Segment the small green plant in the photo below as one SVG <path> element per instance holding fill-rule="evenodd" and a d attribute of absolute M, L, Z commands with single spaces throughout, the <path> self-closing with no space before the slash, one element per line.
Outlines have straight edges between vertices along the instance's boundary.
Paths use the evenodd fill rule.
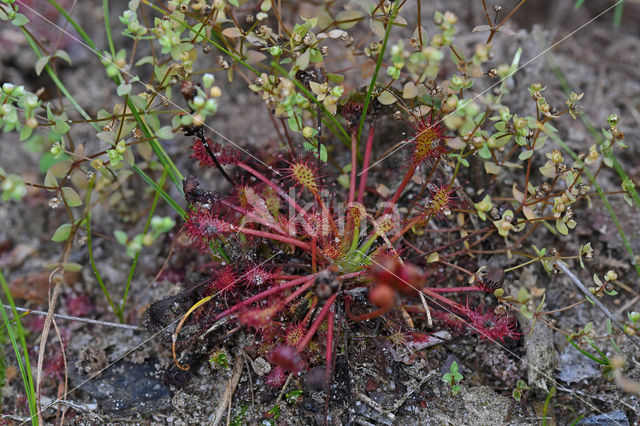
<path fill-rule="evenodd" d="M 12 314 L 17 320 L 15 324 L 11 324 L 4 306 L 4 300 L 0 300 L 0 313 L 2 317 L 4 325 L 11 342 L 21 374 L 31 416 L 31 421 L 33 425 L 38 425 L 38 419 L 35 388 L 27 344 L 25 339 L 26 333 L 22 326 L 8 285 L 1 271 L 0 272 L 0 282 L 4 295 L 12 309 Z"/>
<path fill-rule="evenodd" d="M 245 423 L 244 419 L 247 411 L 247 405 L 243 404 L 237 409 L 237 412 L 229 424 L 232 426 L 241 426 L 245 424 Z"/>
<path fill-rule="evenodd" d="M 585 356 L 603 366 L 603 373 L 606 374 L 611 370 L 611 360 L 600 347 L 596 344 L 596 340 L 600 338 L 596 335 L 593 322 L 588 322 L 583 329 L 566 337 L 567 341 Z M 609 319 L 607 321 L 607 330 L 609 331 L 609 335 L 604 337 L 613 337 L 613 330 Z M 613 339 L 611 339 L 614 348 L 618 353 L 619 350 Z M 587 350 L 590 346 L 596 353 L 592 353 Z"/>
<path fill-rule="evenodd" d="M 547 415 L 550 403 L 556 392 L 556 388 L 555 386 L 550 389 L 550 390 L 547 396 L 543 405 L 542 414 L 542 425 L 545 426 L 547 425 Z"/>
<path fill-rule="evenodd" d="M 625 324 L 624 330 L 627 335 L 633 336 L 639 333 L 640 330 L 638 326 L 640 325 L 640 313 L 636 311 L 627 312 L 627 316 L 631 324 Z"/>
<path fill-rule="evenodd" d="M 281 414 L 281 410 L 279 405 L 274 405 L 271 409 L 267 411 L 264 415 L 265 418 L 262 423 L 264 425 L 270 425 L 274 426 L 278 424 L 277 421 Z"/>
<path fill-rule="evenodd" d="M 528 385 L 524 380 L 520 379 L 517 382 L 516 387 L 512 392 L 512 396 L 516 401 L 520 402 L 522 397 L 526 391 L 530 389 Z"/>
<path fill-rule="evenodd" d="M 285 396 L 285 400 L 290 404 L 294 404 L 301 401 L 303 392 L 302 390 L 297 389 L 286 393 Z"/>
<path fill-rule="evenodd" d="M 449 372 L 445 373 L 442 377 L 442 380 L 450 385 L 451 389 L 452 395 L 457 395 L 462 388 L 459 383 L 463 379 L 463 375 L 459 371 L 458 363 L 455 361 L 453 361 L 450 366 Z"/>
<path fill-rule="evenodd" d="M 212 356 L 209 361 L 210 363 L 214 364 L 220 368 L 225 369 L 229 369 L 230 367 L 228 361 L 226 352 L 222 350 L 217 350 Z"/>

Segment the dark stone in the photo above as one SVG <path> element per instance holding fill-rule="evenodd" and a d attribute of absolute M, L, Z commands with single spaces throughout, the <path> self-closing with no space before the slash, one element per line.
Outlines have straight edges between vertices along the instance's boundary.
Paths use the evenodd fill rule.
<path fill-rule="evenodd" d="M 149 360 L 143 364 L 137 364 L 126 362 L 120 362 L 116 366 L 107 369 L 97 376 L 87 376 L 78 374 L 77 370 L 70 370 L 70 377 L 72 384 L 96 400 L 101 411 L 111 415 L 125 416 L 137 414 L 146 414 L 164 409 L 170 406 L 170 392 L 161 379 L 157 378 L 153 360 Z"/>

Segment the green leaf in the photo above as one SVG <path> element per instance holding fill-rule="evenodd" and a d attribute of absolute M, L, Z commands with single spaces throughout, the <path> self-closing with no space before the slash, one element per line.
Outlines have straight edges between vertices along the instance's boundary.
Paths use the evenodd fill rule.
<path fill-rule="evenodd" d="M 609 335 L 613 335 L 613 330 L 610 317 L 606 321 L 606 326 L 607 332 Z"/>
<path fill-rule="evenodd" d="M 65 134 L 69 132 L 70 128 L 69 124 L 64 120 L 60 118 L 59 118 L 55 120 L 54 128 L 55 132 L 61 135 Z"/>
<path fill-rule="evenodd" d="M 128 238 L 128 237 L 126 233 L 120 230 L 117 230 L 113 232 L 118 243 L 122 245 L 126 245 Z"/>
<path fill-rule="evenodd" d="M 477 152 L 480 157 L 484 159 L 490 159 L 491 157 L 491 153 L 487 145 L 485 143 Z"/>
<path fill-rule="evenodd" d="M 147 105 L 147 101 L 145 99 L 138 95 L 134 95 L 130 97 L 130 99 L 134 106 L 139 110 L 144 111 Z M 184 115 L 187 116 L 188 118 L 188 115 Z"/>
<path fill-rule="evenodd" d="M 72 226 L 71 224 L 63 224 L 58 227 L 55 232 L 51 240 L 56 242 L 60 242 L 65 241 L 69 238 L 71 232 Z"/>
<path fill-rule="evenodd" d="M 63 262 L 62 267 L 65 271 L 76 272 L 82 270 L 83 266 L 77 263 L 71 262 L 67 262 L 69 263 L 64 263 Z"/>
<path fill-rule="evenodd" d="M 323 62 L 323 58 L 321 52 L 317 49 L 309 49 L 310 51 L 310 61 L 313 62 L 318 63 Z"/>
<path fill-rule="evenodd" d="M 529 311 L 526 305 L 521 305 L 520 310 L 521 314 L 526 318 L 528 319 L 532 319 L 534 316 L 534 314 Z"/>
<path fill-rule="evenodd" d="M 329 73 L 327 73 L 327 79 L 332 82 L 335 83 L 342 83 L 344 79 L 344 76 L 339 74 Z"/>
<path fill-rule="evenodd" d="M 69 55 L 66 51 L 59 49 L 52 55 L 55 57 L 57 57 L 65 61 L 69 64 L 72 65 L 72 63 L 71 59 Z"/>
<path fill-rule="evenodd" d="M 35 68 L 36 74 L 39 76 L 42 72 L 45 67 L 48 63 L 50 59 L 50 58 L 49 54 L 40 58 L 36 61 Z"/>
<path fill-rule="evenodd" d="M 29 19 L 24 15 L 20 13 L 17 13 L 11 23 L 16 26 L 22 26 L 26 25 L 29 21 Z"/>
<path fill-rule="evenodd" d="M 564 221 L 563 221 L 559 219 L 556 222 L 556 228 L 560 234 L 565 235 L 565 236 L 568 235 L 568 228 Z"/>
<path fill-rule="evenodd" d="M 136 66 L 140 66 L 146 64 L 152 64 L 154 63 L 154 59 L 153 56 L 146 56 L 142 58 L 135 63 Z"/>
<path fill-rule="evenodd" d="M 293 132 L 300 132 L 301 130 L 297 119 L 295 118 L 297 117 L 289 117 L 287 121 L 290 128 Z"/>
<path fill-rule="evenodd" d="M 321 144 L 320 147 L 320 157 L 319 157 L 322 162 L 326 163 L 328 159 L 328 155 L 326 146 L 323 144 Z"/>
<path fill-rule="evenodd" d="M 398 100 L 396 96 L 391 92 L 388 90 L 384 90 L 377 98 L 377 100 L 383 105 L 390 105 L 394 103 Z"/>
<path fill-rule="evenodd" d="M 160 123 L 161 125 L 159 118 L 157 114 L 145 114 L 145 119 L 149 128 L 155 132 L 159 130 L 160 128 Z M 173 135 L 170 137 L 173 138 Z"/>
<path fill-rule="evenodd" d="M 529 159 L 533 154 L 534 151 L 532 150 L 526 150 L 522 152 L 521 152 L 518 158 L 522 161 Z"/>
<path fill-rule="evenodd" d="M 169 140 L 167 139 L 172 139 L 174 136 L 174 134 L 171 126 L 164 126 L 162 127 L 156 131 L 156 136 L 159 138 Z"/>
<path fill-rule="evenodd" d="M 63 196 L 67 203 L 70 207 L 74 207 L 82 205 L 82 200 L 74 189 L 69 187 L 63 187 L 61 191 Z"/>
<path fill-rule="evenodd" d="M 23 125 L 20 131 L 19 138 L 20 141 L 24 141 L 29 138 L 32 134 L 33 133 L 33 129 L 31 127 L 25 125 Z"/>
<path fill-rule="evenodd" d="M 132 85 L 123 83 L 124 84 L 119 85 L 117 89 L 117 94 L 118 96 L 122 96 L 129 95 L 132 89 Z"/>
<path fill-rule="evenodd" d="M 57 187 L 58 185 L 56 177 L 53 174 L 49 169 L 46 173 L 44 181 L 44 185 L 50 187 Z M 52 189 L 47 189 L 50 191 L 55 191 Z"/>
<path fill-rule="evenodd" d="M 228 4 L 229 3 L 234 6 L 237 7 L 239 7 L 239 4 L 237 0 L 228 0 Z"/>

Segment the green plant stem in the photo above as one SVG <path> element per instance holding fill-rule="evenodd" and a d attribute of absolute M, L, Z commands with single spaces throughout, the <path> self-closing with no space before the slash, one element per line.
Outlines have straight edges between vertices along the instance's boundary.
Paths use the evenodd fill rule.
<path fill-rule="evenodd" d="M 542 259 L 542 257 L 537 257 L 535 258 L 530 260 L 524 263 L 516 265 L 516 266 L 510 268 L 504 269 L 505 274 L 507 272 L 508 272 L 524 267 L 528 265 L 536 262 Z"/>
<path fill-rule="evenodd" d="M 25 332 L 19 320 L 15 322 L 16 333 L 20 344 L 18 344 L 13 328 L 10 324 L 8 316 L 5 309 L 4 304 L 0 303 L 0 311 L 14 350 L 23 381 L 23 383 L 28 401 L 32 425 L 38 425 L 37 418 L 38 414 L 35 389 L 28 352 L 25 336 Z M 11 308 L 14 318 L 18 318 L 19 316 L 9 288 L 1 271 L 0 272 L 0 283 Z M 20 352 L 21 348 L 22 354 Z"/>
<path fill-rule="evenodd" d="M 183 177 L 182 175 L 164 149 L 154 136 L 153 136 L 143 120 L 140 114 L 133 103 L 130 98 L 127 98 L 127 104 L 131 110 L 141 131 L 149 141 L 151 147 L 158 157 L 164 168 L 169 172 L 169 176 L 180 193 L 182 194 L 182 183 Z"/>
<path fill-rule="evenodd" d="M 547 425 L 547 414 L 548 410 L 551 400 L 555 394 L 556 392 L 556 388 L 555 386 L 550 389 L 550 390 L 547 396 L 543 405 L 542 416 L 542 425 L 545 426 Z"/>
<path fill-rule="evenodd" d="M 109 0 L 103 0 L 102 4 L 103 8 L 103 16 L 104 20 L 107 40 L 112 58 L 115 60 L 116 56 L 116 52 L 111 33 L 110 17 L 109 12 L 110 14 Z"/>
<path fill-rule="evenodd" d="M 118 310 L 118 316 L 121 322 L 123 322 L 125 308 L 129 293 L 130 287 L 140 254 L 140 252 L 137 252 L 134 257 L 133 261 L 131 265 L 124 291 L 122 301 Z M 151 207 L 143 231 L 143 235 L 146 235 L 150 226 L 151 221 L 161 194 L 156 192 L 152 201 Z M 167 169 L 164 169 L 158 185 L 161 188 L 164 184 L 168 173 Z"/>
<path fill-rule="evenodd" d="M 150 177 L 135 164 L 132 167 L 149 185 L 153 187 L 155 191 L 159 193 L 162 198 L 179 214 L 182 219 L 186 219 L 187 215 L 186 211 L 174 200 Z"/>
<path fill-rule="evenodd" d="M 95 185 L 95 178 L 89 182 L 85 203 L 87 207 L 86 222 L 86 229 L 87 247 L 91 266 L 97 281 L 113 312 L 122 324 L 123 319 L 120 313 L 112 299 L 109 292 L 104 283 L 95 263 L 93 252 L 91 226 L 91 213 L 90 206 L 92 193 Z"/>
<path fill-rule="evenodd" d="M 389 36 L 399 9 L 402 2 L 395 2 L 393 6 L 385 32 L 384 37 L 374 72 L 372 76 L 364 103 L 363 110 L 358 128 L 356 143 L 356 147 L 358 147 L 368 109 L 376 83 L 378 74 L 381 67 Z"/>

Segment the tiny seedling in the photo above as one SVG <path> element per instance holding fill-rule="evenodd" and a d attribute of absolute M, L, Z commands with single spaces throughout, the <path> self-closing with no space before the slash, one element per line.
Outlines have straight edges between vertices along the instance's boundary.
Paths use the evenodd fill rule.
<path fill-rule="evenodd" d="M 522 397 L 526 391 L 530 389 L 528 385 L 525 381 L 521 379 L 517 381 L 516 388 L 513 390 L 512 395 L 515 400 L 519 402 L 520 402 Z"/>
<path fill-rule="evenodd" d="M 237 411 L 237 413 L 233 419 L 228 423 L 232 426 L 241 426 L 245 424 L 244 419 L 245 416 L 247 411 L 247 406 L 244 404 L 242 404 Z"/>
<path fill-rule="evenodd" d="M 226 353 L 220 350 L 221 351 L 216 351 L 212 356 L 209 361 L 219 367 L 223 369 L 230 369 Z"/>
<path fill-rule="evenodd" d="M 293 404 L 294 404 L 302 400 L 302 397 L 303 391 L 298 389 L 299 390 L 293 390 L 285 394 L 285 399 L 288 403 Z"/>
<path fill-rule="evenodd" d="M 442 378 L 443 381 L 448 383 L 451 387 L 452 395 L 459 393 L 462 388 L 458 383 L 463 379 L 463 375 L 459 372 L 459 368 L 457 362 L 453 361 L 450 366 L 449 372 L 445 373 Z"/>

